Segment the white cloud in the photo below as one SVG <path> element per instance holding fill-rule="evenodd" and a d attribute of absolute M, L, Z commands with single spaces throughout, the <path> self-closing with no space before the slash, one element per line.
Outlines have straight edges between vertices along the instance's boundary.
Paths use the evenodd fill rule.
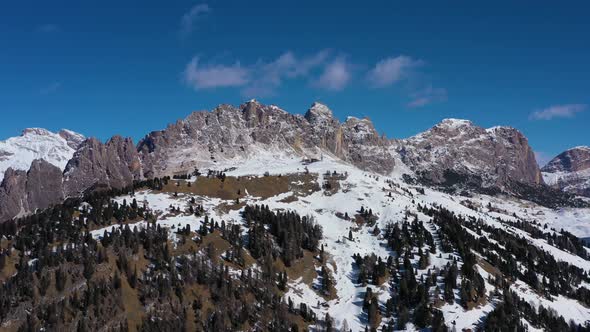
<path fill-rule="evenodd" d="M 183 73 L 184 81 L 196 90 L 230 87 L 238 88 L 244 97 L 259 97 L 272 95 L 288 81 L 297 79 L 309 82 L 312 87 L 333 91 L 340 91 L 350 84 L 353 78 L 356 66 L 344 56 L 334 55 L 330 50 L 322 50 L 317 52 L 301 56 L 289 51 L 285 52 L 273 59 L 261 59 L 251 64 L 237 61 L 233 63 L 203 62 L 201 58 L 195 57 L 187 65 Z M 404 55 L 385 59 L 376 64 L 374 68 L 369 71 L 367 75 L 373 85 L 379 87 L 394 83 L 401 80 L 407 80 L 412 73 L 413 68 L 422 65 L 422 61 L 413 59 Z M 446 101 L 447 93 L 446 89 L 429 86 L 409 95 L 412 99 L 408 107 L 420 107 L 435 102 Z"/>
<path fill-rule="evenodd" d="M 310 76 L 311 72 L 324 64 L 329 56 L 329 52 L 324 50 L 308 56 L 298 57 L 289 51 L 282 54 L 274 60 L 270 61 L 259 60 L 255 63 L 244 66 L 237 62 L 231 65 L 219 64 L 200 65 L 198 57 L 193 58 L 184 71 L 184 81 L 197 90 L 226 87 L 240 87 L 242 94 L 248 97 L 256 97 L 272 95 L 286 80 Z"/>
<path fill-rule="evenodd" d="M 221 87 L 231 87 L 242 86 L 249 81 L 249 70 L 241 66 L 239 62 L 237 62 L 231 65 L 221 65 L 213 64 L 199 65 L 199 57 L 194 57 L 187 66 L 184 72 L 184 78 L 185 82 L 197 90 L 202 89 L 207 89 Z"/>
<path fill-rule="evenodd" d="M 530 114 L 530 119 L 535 120 L 550 120 L 556 118 L 573 118 L 576 114 L 581 112 L 586 109 L 587 105 L 581 104 L 567 104 L 563 105 L 555 105 L 542 110 L 538 110 Z"/>
<path fill-rule="evenodd" d="M 254 75 L 255 79 L 247 87 L 242 90 L 242 94 L 248 97 L 257 97 L 273 95 L 276 89 L 282 85 L 285 80 L 308 76 L 310 72 L 323 64 L 329 55 L 328 51 L 323 50 L 315 54 L 299 58 L 289 51 L 282 54 L 276 60 L 269 62 L 265 62 L 260 60 L 250 68 Z"/>
<path fill-rule="evenodd" d="M 414 108 L 422 107 L 432 103 L 443 102 L 447 100 L 447 90 L 443 88 L 435 88 L 430 85 L 424 89 L 411 94 L 412 101 L 408 102 L 408 106 Z"/>
<path fill-rule="evenodd" d="M 369 72 L 367 76 L 370 83 L 373 87 L 385 87 L 407 78 L 416 67 L 423 65 L 423 62 L 404 55 L 401 55 L 396 57 L 388 57 L 378 62 Z"/>
<path fill-rule="evenodd" d="M 183 36 L 187 36 L 191 34 L 194 29 L 194 25 L 197 20 L 205 15 L 211 11 L 210 7 L 206 4 L 197 4 L 192 7 L 189 11 L 182 16 L 181 21 L 181 33 Z"/>
<path fill-rule="evenodd" d="M 351 65 L 348 64 L 343 57 L 338 57 L 328 64 L 325 67 L 323 72 L 319 78 L 315 83 L 315 85 L 321 88 L 334 91 L 342 90 L 349 82 L 352 76 L 351 71 Z"/>

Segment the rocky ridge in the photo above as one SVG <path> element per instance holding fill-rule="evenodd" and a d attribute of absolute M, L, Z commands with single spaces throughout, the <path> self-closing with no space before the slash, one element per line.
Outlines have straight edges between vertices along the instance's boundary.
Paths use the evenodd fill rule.
<path fill-rule="evenodd" d="M 292 157 L 313 160 L 328 156 L 343 160 L 363 170 L 385 175 L 408 171 L 424 181 L 435 184 L 447 184 L 449 172 L 460 177 L 474 177 L 479 179 L 478 186 L 505 189 L 508 183 L 515 182 L 531 185 L 542 185 L 543 181 L 532 150 L 523 134 L 511 127 L 481 128 L 466 120 L 446 119 L 425 132 L 404 140 L 389 139 L 379 135 L 370 119 L 348 118 L 341 123 L 326 105 L 315 102 L 304 115 L 291 114 L 274 105 L 264 105 L 252 100 L 237 107 L 223 104 L 211 111 L 194 112 L 163 130 L 151 132 L 135 146 L 130 138 L 115 136 L 105 143 L 93 138 L 82 140 L 81 136 L 65 130 L 59 134 L 67 148 L 77 147 L 71 158 L 59 173 L 44 163 L 27 172 L 11 170 L 0 188 L 0 219 L 6 219 L 54 204 L 59 199 L 80 195 L 89 190 L 101 188 L 121 188 L 131 185 L 134 180 L 189 172 L 196 168 L 216 168 L 231 161 L 238 163 L 263 153 L 276 154 L 277 158 Z M 56 189 L 50 200 L 42 197 L 49 181 Z M 53 179 L 32 178 L 36 174 L 45 173 Z M 21 197 L 32 197 L 25 202 Z"/>
<path fill-rule="evenodd" d="M 253 100 L 238 107 L 223 104 L 210 112 L 205 111 L 192 113 L 185 119 L 169 126 L 164 130 L 150 133 L 139 143 L 138 148 L 146 176 L 160 176 L 197 167 L 215 166 L 215 162 L 234 159 L 255 157 L 258 151 L 272 151 L 278 154 L 295 155 L 306 158 L 320 158 L 325 153 L 349 162 L 362 169 L 384 174 L 392 172 L 394 165 L 394 157 L 387 151 L 392 142 L 379 136 L 371 122 L 367 119 L 348 118 L 343 124 L 338 121 L 327 106 L 315 102 L 304 116 L 291 114 L 273 105 L 263 105 Z"/>

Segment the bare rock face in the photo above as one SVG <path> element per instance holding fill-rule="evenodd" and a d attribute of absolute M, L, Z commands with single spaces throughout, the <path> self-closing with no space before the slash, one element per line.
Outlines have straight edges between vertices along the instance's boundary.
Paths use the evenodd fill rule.
<path fill-rule="evenodd" d="M 574 194 L 586 196 L 590 197 L 590 147 L 584 146 L 580 146 L 568 150 L 560 154 L 551 160 L 547 165 L 542 168 L 543 176 L 547 184 L 555 188 Z"/>
<path fill-rule="evenodd" d="M 341 132 L 343 144 L 343 155 L 345 160 L 347 160 L 363 169 L 378 171 L 378 173 L 387 174 L 392 172 L 395 165 L 394 158 L 389 148 L 392 142 L 384 137 L 379 136 L 372 123 L 368 118 L 360 119 L 353 117 L 348 117 L 342 126 Z"/>
<path fill-rule="evenodd" d="M 169 175 L 175 172 L 188 171 L 195 167 L 212 167 L 215 161 L 254 157 L 261 151 L 280 154 L 290 154 L 295 156 L 317 158 L 325 153 L 352 163 L 361 168 L 381 173 L 390 173 L 393 168 L 393 156 L 387 153 L 390 142 L 386 139 L 379 137 L 369 120 L 351 120 L 340 124 L 327 106 L 315 102 L 304 116 L 291 114 L 273 105 L 263 105 L 253 100 L 238 107 L 222 104 L 212 111 L 194 112 L 185 119 L 170 125 L 164 130 L 150 133 L 139 143 L 138 148 L 146 177 Z"/>
<path fill-rule="evenodd" d="M 437 183 L 443 183 L 449 180 L 445 176 L 450 171 L 455 174 L 480 177 L 483 186 L 503 188 L 510 182 L 518 182 L 531 185 L 544 184 L 533 152 L 525 136 L 516 129 L 508 127 L 495 127 L 487 129 L 481 128 L 466 120 L 446 119 L 423 133 L 402 141 L 399 150 L 403 161 L 414 170 L 430 181 Z"/>
<path fill-rule="evenodd" d="M 94 187 L 103 187 L 120 189 L 132 184 L 134 180 L 141 178 L 141 166 L 135 146 L 130 138 L 123 138 L 119 136 L 115 136 L 104 144 L 96 139 L 92 138 L 88 139 L 82 143 L 66 167 L 64 174 L 64 191 L 67 197 L 79 195 L 83 193 L 87 190 Z"/>
<path fill-rule="evenodd" d="M 313 131 L 314 139 L 318 143 L 318 147 L 325 150 L 330 151 L 335 155 L 339 156 L 343 156 L 345 152 L 343 144 L 343 131 L 338 120 L 333 115 L 332 111 L 325 105 L 316 102 L 308 109 L 304 116 L 310 131 Z M 306 125 L 303 121 L 301 125 Z"/>
<path fill-rule="evenodd" d="M 0 186 L 0 222 L 11 219 L 20 214 L 24 214 L 26 211 L 26 194 L 25 190 L 26 186 L 26 171 L 14 170 L 12 168 L 8 168 L 4 174 L 4 178 Z"/>
<path fill-rule="evenodd" d="M 59 136 L 66 140 L 67 144 L 73 149 L 77 149 L 80 145 L 86 138 L 82 135 L 78 133 L 65 129 L 63 129 L 58 132 Z"/>
<path fill-rule="evenodd" d="M 62 173 L 59 168 L 42 159 L 37 159 L 32 162 L 30 170 L 27 172 L 9 168 L 0 187 L 0 221 L 11 219 L 17 216 L 21 216 L 39 209 L 44 209 L 62 202 L 64 198 L 62 183 Z"/>
<path fill-rule="evenodd" d="M 41 159 L 36 159 L 32 164 L 30 169 L 27 174 L 26 193 L 27 193 L 28 209 L 32 211 L 39 208 L 45 208 L 62 202 L 64 199 L 62 175 L 62 171 L 57 167 Z"/>

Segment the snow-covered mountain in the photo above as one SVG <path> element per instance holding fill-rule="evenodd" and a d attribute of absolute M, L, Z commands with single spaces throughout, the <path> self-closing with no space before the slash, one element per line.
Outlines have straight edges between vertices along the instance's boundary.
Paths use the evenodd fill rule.
<path fill-rule="evenodd" d="M 542 169 L 543 178 L 547 184 L 564 191 L 579 195 L 590 197 L 590 147 L 586 146 L 579 146 L 567 150 L 554 158 L 545 166 Z"/>
<path fill-rule="evenodd" d="M 352 163 L 361 168 L 386 174 L 394 169 L 394 158 L 390 152 L 391 141 L 379 136 L 372 124 L 369 120 L 350 117 L 342 123 L 335 118 L 328 106 L 315 102 L 304 116 L 289 113 L 274 105 L 262 105 L 254 99 L 240 106 L 220 105 L 212 111 L 194 112 L 185 119 L 170 125 L 164 130 L 150 133 L 138 144 L 138 150 L 141 156 L 145 174 L 158 176 L 186 170 L 196 167 L 208 167 L 225 160 L 253 158 L 260 151 L 271 151 L 283 155 L 292 155 L 312 159 L 321 159 L 322 154 L 327 154 Z"/>
<path fill-rule="evenodd" d="M 446 119 L 425 132 L 405 140 L 392 139 L 379 135 L 369 118 L 348 117 L 344 122 L 340 122 L 326 104 L 314 103 L 304 115 L 292 114 L 274 105 L 263 105 L 254 99 L 237 107 L 223 104 L 211 111 L 194 112 L 163 130 L 150 133 L 135 146 L 131 140 L 117 136 L 104 143 L 94 139 L 85 140 L 81 145 L 82 136 L 66 131 L 55 134 L 39 129 L 26 130 L 22 136 L 8 140 L 3 154 L 6 166 L 26 170 L 34 158 L 41 158 L 65 170 L 62 191 L 66 197 L 79 195 L 90 188 L 101 187 L 121 189 L 132 184 L 134 180 L 190 172 L 196 168 L 208 169 L 225 162 L 242 162 L 255 158 L 262 152 L 274 154 L 278 157 L 295 157 L 310 160 L 319 160 L 328 157 L 339 159 L 363 170 L 389 176 L 395 173 L 429 185 L 452 186 L 461 189 L 465 185 L 473 189 L 483 189 L 527 196 L 544 188 L 539 169 L 527 140 L 518 130 L 508 127 L 481 128 L 466 120 Z M 10 190 L 1 187 L 5 196 L 18 195 L 22 190 Z M 550 205 L 561 206 L 568 202 L 557 200 Z M 12 203 L 10 211 L 22 211 Z M 10 215 L 0 211 L 0 217 L 5 218 Z M 72 146 L 78 146 L 76 154 Z"/>
<path fill-rule="evenodd" d="M 471 121 L 459 119 L 446 119 L 430 129 L 413 137 L 401 141 L 401 146 L 399 150 L 402 160 L 421 176 L 435 183 L 444 183 L 456 181 L 457 175 L 473 178 L 479 186 L 490 187 L 496 186 L 504 189 L 512 180 L 533 185 L 543 184 L 543 181 L 533 151 L 528 144 L 526 137 L 516 129 L 509 127 L 496 127 L 485 129 L 475 125 Z M 453 173 L 449 177 L 449 170 Z"/>
<path fill-rule="evenodd" d="M 475 330 L 585 331 L 590 329 L 590 251 L 580 239 L 590 236 L 590 207 L 548 207 L 532 199 L 532 191 L 517 196 L 509 187 L 520 182 L 529 190 L 552 190 L 545 185 L 527 139 L 517 129 L 506 127 L 480 128 L 468 120 L 447 119 L 415 137 L 399 140 L 379 136 L 371 120 L 350 117 L 341 123 L 326 105 L 314 103 L 304 115 L 293 115 L 277 107 L 252 101 L 239 106 L 222 105 L 211 111 L 196 112 L 160 131 L 151 132 L 136 147 L 131 139 L 116 136 L 104 142 L 65 131 L 55 134 L 39 129 L 28 129 L 20 137 L 38 150 L 66 151 L 56 166 L 42 156 L 56 153 L 35 154 L 30 168 L 8 170 L 0 186 L 0 222 L 17 216 L 27 220 L 0 226 L 0 254 L 7 269 L 0 268 L 0 280 L 15 279 L 0 290 L 10 305 L 0 305 L 1 328 L 15 330 L 33 320 L 26 314 L 38 309 L 35 319 L 43 327 L 121 330 L 131 322 L 144 330 L 165 330 L 242 330 L 263 329 L 283 331 L 304 330 L 314 331 Z M 558 157 L 543 169 L 546 183 L 555 184 L 549 175 L 582 173 L 590 168 L 589 148 L 575 148 Z M 446 185 L 469 182 L 459 193 Z M 39 291 L 34 293 L 14 291 L 23 285 Z M 97 290 L 96 301 L 65 300 L 90 297 Z M 28 219 L 25 215 L 56 205 Z M 39 278 L 21 268 L 29 265 Z M 38 293 L 41 299 L 39 307 L 32 307 Z M 81 196 L 96 189 L 101 195 Z"/>
<path fill-rule="evenodd" d="M 278 154 L 296 155 L 302 157 L 320 159 L 323 153 L 351 163 L 362 169 L 386 175 L 398 168 L 408 169 L 420 178 L 438 184 L 448 182 L 448 172 L 465 177 L 477 177 L 481 186 L 505 189 L 510 182 L 517 182 L 533 185 L 543 184 L 538 165 L 526 138 L 518 130 L 508 127 L 481 128 L 466 120 L 447 119 L 425 132 L 405 140 L 389 139 L 379 135 L 370 120 L 351 117 L 341 123 L 327 106 L 320 103 L 314 103 L 304 116 L 290 114 L 275 106 L 265 106 L 253 100 L 239 107 L 222 105 L 211 112 L 195 112 L 185 119 L 169 126 L 164 130 L 151 133 L 139 143 L 138 148 L 147 174 L 159 175 L 188 170 L 192 167 L 208 167 L 225 160 L 254 157 L 258 151 L 273 151 Z"/>
<path fill-rule="evenodd" d="M 67 163 L 72 157 L 80 143 L 84 140 L 84 136 L 69 130 L 62 130 L 56 133 L 40 128 L 29 128 L 24 130 L 20 136 L 9 138 L 4 141 L 0 141 L 0 179 L 4 178 L 4 174 L 9 167 L 15 170 L 28 170 L 31 166 L 32 161 L 36 159 L 42 159 L 58 167 L 63 171 Z"/>

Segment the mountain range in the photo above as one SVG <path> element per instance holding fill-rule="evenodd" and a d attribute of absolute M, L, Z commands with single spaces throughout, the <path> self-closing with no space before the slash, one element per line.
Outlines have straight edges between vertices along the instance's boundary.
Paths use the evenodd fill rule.
<path fill-rule="evenodd" d="M 102 188 L 123 188 L 131 185 L 135 180 L 187 172 L 195 168 L 208 169 L 222 162 L 254 158 L 262 151 L 308 159 L 320 159 L 324 156 L 330 156 L 347 162 L 361 169 L 384 175 L 399 174 L 433 186 L 467 186 L 480 190 L 490 190 L 518 195 L 523 185 L 538 192 L 551 187 L 562 193 L 590 196 L 590 150 L 587 146 L 571 149 L 561 154 L 540 169 L 526 137 L 515 128 L 501 126 L 484 129 L 467 120 L 446 119 L 424 132 L 406 139 L 390 139 L 378 134 L 372 122 L 368 119 L 349 117 L 343 122 L 338 121 L 327 106 L 316 102 L 302 115 L 289 113 L 274 105 L 262 105 L 254 99 L 237 107 L 223 104 L 211 111 L 193 112 L 186 118 L 168 126 L 163 130 L 149 133 L 136 146 L 131 139 L 116 136 L 104 142 L 67 130 L 54 133 L 38 128 L 25 129 L 21 136 L 10 138 L 0 143 L 0 175 L 5 175 L 0 187 L 0 220 L 8 220 L 60 202 L 65 198 L 78 196 L 90 190 Z M 566 204 L 566 200 L 559 200 L 557 204 Z"/>
<path fill-rule="evenodd" d="M 104 142 L 66 130 L 54 133 L 36 127 L 0 143 L 4 176 L 0 186 L 0 331 L 385 331 L 590 331 L 590 250 L 584 239 L 590 236 L 590 198 L 588 194 L 589 148 L 577 147 L 560 154 L 540 169 L 526 137 L 513 127 L 483 128 L 467 120 L 445 119 L 424 132 L 402 140 L 379 135 L 370 119 L 349 117 L 340 122 L 326 105 L 315 103 L 302 115 L 291 114 L 278 107 L 251 100 L 239 106 L 221 105 L 211 111 L 197 111 L 159 131 L 149 133 L 137 143 L 118 135 Z"/>

